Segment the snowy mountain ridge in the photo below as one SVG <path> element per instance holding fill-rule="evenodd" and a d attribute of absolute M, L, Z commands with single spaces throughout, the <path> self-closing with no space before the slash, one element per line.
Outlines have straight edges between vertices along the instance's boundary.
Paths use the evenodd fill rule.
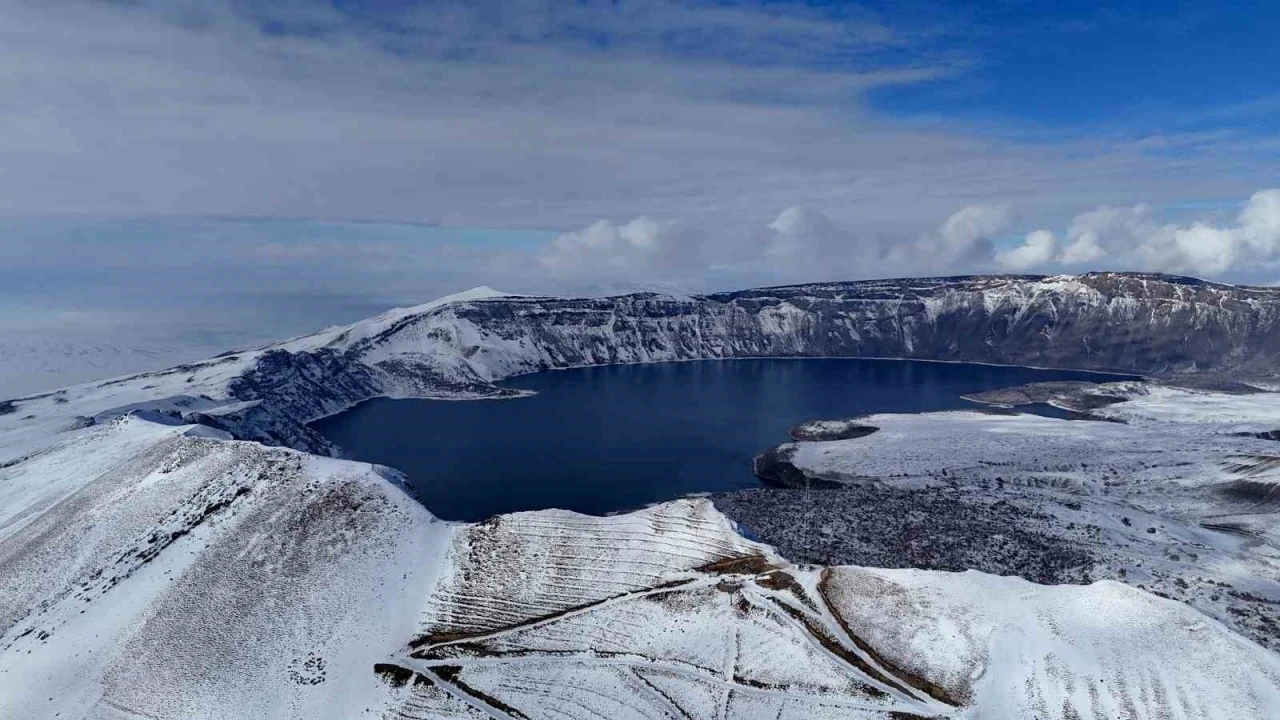
<path fill-rule="evenodd" d="M 1101 273 L 1078 276 L 992 276 L 810 284 L 678 298 L 649 292 L 602 298 L 515 297 L 483 287 L 416 307 L 393 310 L 368 320 L 201 362 L 10 401 L 19 416 L 72 396 L 92 401 L 94 415 L 139 403 L 153 402 L 162 410 L 220 427 L 240 438 L 320 452 L 335 451 L 305 424 L 372 397 L 503 397 L 515 392 L 492 385 L 496 380 L 539 370 L 601 364 L 744 357 L 887 357 L 1092 369 L 1145 374 L 1274 375 L 1280 353 L 1280 289 L 1231 286 L 1184 278 L 1135 274 Z M 216 417 L 194 415 L 211 407 L 256 400 L 258 404 Z"/>
<path fill-rule="evenodd" d="M 897 547 L 862 547 L 842 561 L 794 565 L 771 545 L 744 538 L 719 500 L 685 499 L 609 518 L 553 510 L 500 516 L 475 524 L 442 523 L 408 493 L 395 470 L 303 452 L 334 452 L 305 423 L 376 395 L 471 398 L 511 395 L 492 381 L 524 372 L 589 364 L 754 356 L 884 356 L 1069 365 L 1145 372 L 1253 373 L 1276 368 L 1278 291 L 1151 276 L 1105 274 L 1076 277 L 949 278 L 792 286 L 678 299 L 653 293 L 588 299 L 519 297 L 483 290 L 207 361 L 0 402 L 0 718 L 238 718 L 253 717 L 729 719 L 1263 718 L 1280 716 L 1280 657 L 1274 651 L 1280 594 L 1277 454 L 1267 432 L 1280 428 L 1280 404 L 1252 395 L 1126 384 L 1053 389 L 1053 402 L 1114 403 L 1100 412 L 1127 425 L 974 412 L 875 417 L 871 435 L 797 447 L 790 460 L 806 476 L 835 478 L 846 487 L 817 504 L 847 520 L 859 509 L 906 520 L 921 515 L 921 503 L 868 505 L 863 491 L 905 494 L 936 487 L 945 499 L 938 519 L 952 518 L 957 497 L 987 509 L 976 520 L 1011 558 L 1031 557 L 1055 572 L 1115 569 L 1114 580 L 1055 586 L 974 572 L 862 567 Z M 776 490 L 790 495 L 753 505 L 787 530 L 815 508 L 808 490 Z M 1044 543 L 1056 537 L 1095 555 L 1095 565 L 1065 567 Z M 827 536 L 833 552 L 877 529 L 871 523 Z M 996 395 L 999 401 L 1046 393 L 1030 388 Z M 919 527 L 906 527 L 911 554 L 921 548 Z"/>

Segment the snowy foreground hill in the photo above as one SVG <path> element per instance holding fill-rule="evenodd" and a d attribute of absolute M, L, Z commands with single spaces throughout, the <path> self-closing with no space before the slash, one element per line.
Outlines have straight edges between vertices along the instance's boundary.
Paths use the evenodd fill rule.
<path fill-rule="evenodd" d="M 1096 275 L 1075 278 L 973 278 L 800 286 L 682 299 L 651 295 L 585 300 L 513 297 L 477 291 L 294 340 L 175 368 L 0 403 L 0 718 L 366 718 L 1280 718 L 1280 656 L 1274 652 L 1279 592 L 1280 400 L 1223 381 L 1238 377 L 1271 389 L 1280 359 L 1280 292 L 1150 276 Z M 1002 407 L 1043 399 L 1096 420 L 1057 420 L 1000 410 L 859 419 L 875 430 L 847 440 L 808 440 L 773 453 L 789 485 L 727 500 L 683 500 L 605 519 L 552 510 L 501 516 L 476 524 L 442 523 L 412 497 L 397 471 L 341 459 L 306 423 L 376 395 L 466 398 L 508 395 L 491 381 L 552 366 L 749 356 L 893 356 L 1127 370 L 1167 378 L 1161 382 L 1018 389 L 978 399 Z M 997 556 L 993 567 L 925 545 L 931 507 L 919 498 L 1012 524 L 982 538 Z M 877 515 L 928 521 L 910 529 L 906 566 L 985 569 L 1009 575 L 861 566 L 904 564 L 852 520 Z M 1082 548 L 1083 560 L 1018 563 L 1052 540 Z M 730 517 L 743 508 L 773 546 L 742 538 Z M 825 537 L 787 535 L 826 507 Z M 778 549 L 836 559 L 837 565 L 793 564 Z"/>

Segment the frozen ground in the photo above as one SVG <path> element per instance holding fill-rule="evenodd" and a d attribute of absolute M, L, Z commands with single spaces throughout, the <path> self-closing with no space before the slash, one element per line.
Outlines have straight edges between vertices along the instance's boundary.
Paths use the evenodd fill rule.
<path fill-rule="evenodd" d="M 6 329 L 0 343 L 0 397 L 13 397 L 79 382 L 170 366 L 215 354 L 225 348 L 208 344 L 136 341 L 39 335 L 20 337 L 13 329 Z"/>
<path fill-rule="evenodd" d="M 904 301 L 902 283 L 770 289 L 696 302 L 726 304 L 710 316 L 697 303 L 644 296 L 598 301 L 510 300 L 487 290 L 262 348 L 179 367 L 0 402 L 0 717 L 27 718 L 653 718 L 1263 718 L 1280 716 L 1278 637 L 1276 488 L 1280 481 L 1280 445 L 1266 435 L 1280 426 L 1276 397 L 1129 383 L 1056 389 L 1048 401 L 1121 422 L 1071 421 L 982 411 L 868 418 L 807 427 L 813 436 L 859 438 L 790 444 L 779 451 L 800 485 L 714 500 L 684 500 L 605 519 L 554 511 L 501 516 L 472 526 L 439 522 L 408 493 L 396 471 L 302 452 L 331 450 L 309 435 L 304 422 L 373 395 L 494 396 L 491 380 L 538 367 L 768 352 L 828 354 L 810 330 L 848 318 L 846 292 L 883 323 L 920 304 L 929 322 L 987 307 L 1028 333 L 1039 332 L 1029 310 L 1065 297 L 1114 319 L 1133 303 L 1099 303 L 1099 290 L 1076 279 L 944 281 L 980 289 Z M 1218 322 L 1215 306 L 1194 298 L 1234 291 L 1180 284 L 1159 317 Z M 914 322 L 843 327 L 867 349 L 933 337 Z M 1250 290 L 1250 311 L 1271 319 L 1272 298 Z M 1271 336 L 1260 335 L 1239 346 L 1259 358 Z M 1164 280 L 1119 279 L 1146 292 Z M 764 544 L 738 534 L 733 519 L 744 523 Z M 805 490 L 816 478 L 834 489 Z"/>
<path fill-rule="evenodd" d="M 507 516 L 460 531 L 449 555 L 451 570 L 432 598 L 421 635 L 379 669 L 400 694 L 388 716 L 406 718 L 443 717 L 467 705 L 475 717 L 666 718 L 1265 718 L 1280 710 L 1280 658 L 1182 604 L 1109 581 L 1082 586 L 1046 586 L 981 574 L 792 566 L 767 547 L 743 541 L 705 501 L 681 501 L 620 517 L 590 518 L 551 511 Z"/>
<path fill-rule="evenodd" d="M 1169 513 L 1187 505 L 1178 493 L 1157 492 L 1153 510 L 1140 509 L 1136 493 L 1103 483 L 1090 495 L 1087 468 L 1064 465 L 1027 437 L 1046 436 L 1063 451 L 1074 432 L 1104 455 L 1126 444 L 1106 437 L 1143 426 L 950 412 L 901 425 L 893 415 L 869 418 L 881 430 L 856 440 L 815 443 L 800 458 L 822 458 L 843 479 L 859 443 L 861 463 L 901 454 L 901 477 L 871 483 L 922 487 L 943 503 L 965 496 L 962 467 L 981 471 L 965 486 L 998 493 L 1001 480 L 988 479 L 978 438 L 985 433 L 1035 451 L 1040 467 L 997 466 L 1010 502 L 981 495 L 987 514 L 975 518 L 1010 546 L 1035 547 L 1022 536 L 998 531 L 1032 506 L 1018 491 L 1054 492 L 1036 535 L 1062 572 L 1082 558 L 1061 555 L 1054 523 L 1076 523 L 1079 552 L 1095 578 L 1122 560 L 1131 568 L 1125 580 L 1050 586 L 983 573 L 855 568 L 883 562 L 872 550 L 831 567 L 793 564 L 771 546 L 747 539 L 707 500 L 683 500 L 604 519 L 557 511 L 514 514 L 471 525 L 440 523 L 404 492 L 400 477 L 388 469 L 237 441 L 204 426 L 161 424 L 133 414 L 86 429 L 70 440 L 0 469 L 0 717 L 124 718 L 363 717 L 404 718 L 1037 718 L 1266 718 L 1280 713 L 1280 656 L 1246 637 L 1268 638 L 1223 608 L 1269 606 L 1275 593 L 1271 546 L 1255 537 L 1200 528 Z M 885 442 L 899 435 L 952 448 L 943 481 L 926 473 L 929 463 Z M 1192 575 L 1201 579 L 1174 600 L 1132 587 L 1167 588 Z M 866 505 L 906 517 L 916 511 L 865 495 Z M 1233 453 L 1273 441 L 1227 435 Z M 1143 481 L 1151 490 L 1163 474 L 1150 451 Z M 839 510 L 845 488 L 822 495 L 814 506 Z M 1097 461 L 1100 466 L 1128 472 L 1144 464 Z M 849 530 L 882 527 L 863 515 Z M 1125 499 L 1125 510 L 1107 509 L 1113 495 Z M 773 490 L 804 501 L 805 490 Z M 999 559 L 1018 555 L 995 548 L 986 555 Z M 1224 483 L 1241 471 L 1219 468 Z M 1069 492 L 1054 478 L 1074 476 Z"/>
<path fill-rule="evenodd" d="M 106 424 L 30 460 L 0 470 L 0 718 L 357 717 L 381 688 L 370 671 L 385 651 L 409 635 L 452 533 L 403 491 L 390 471 L 227 439 L 199 426 L 167 426 L 128 416 Z"/>
<path fill-rule="evenodd" d="M 1233 394 L 1129 383 L 1075 387 L 1072 394 L 1132 399 L 1096 407 L 1091 413 L 1125 422 L 1072 421 L 1028 415 L 975 412 L 868 416 L 856 421 L 879 430 L 858 439 L 787 444 L 770 454 L 793 471 L 797 488 L 751 490 L 715 498 L 717 506 L 790 557 L 814 562 L 957 570 L 971 568 L 1052 583 L 1110 578 L 1188 603 L 1270 648 L 1280 646 L 1280 443 L 1250 434 L 1280 425 L 1280 399 L 1273 393 Z"/>

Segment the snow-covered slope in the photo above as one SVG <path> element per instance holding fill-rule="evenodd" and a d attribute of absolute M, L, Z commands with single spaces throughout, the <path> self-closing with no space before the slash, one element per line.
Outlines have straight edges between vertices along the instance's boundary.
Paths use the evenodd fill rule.
<path fill-rule="evenodd" d="M 987 575 L 794 566 L 771 547 L 744 538 L 710 500 L 684 500 L 609 519 L 552 511 L 504 516 L 473 525 L 442 524 L 409 495 L 395 471 L 301 452 L 332 449 L 305 423 L 372 396 L 489 397 L 510 394 L 491 381 L 544 367 L 755 355 L 885 355 L 1161 371 L 1190 368 L 1256 372 L 1276 365 L 1278 295 L 1271 291 L 1148 276 L 1096 275 L 1077 278 L 972 278 L 799 286 L 683 299 L 655 295 L 579 300 L 503 296 L 488 289 L 212 360 L 0 403 L 0 717 L 125 718 L 255 717 L 518 718 L 1079 718 L 1086 717 L 1259 718 L 1280 716 L 1280 659 L 1264 646 L 1280 599 L 1273 493 L 1280 484 L 1265 397 L 1125 385 L 1075 392 L 1133 399 L 1092 411 L 1129 424 L 962 413 L 859 420 L 880 430 L 855 440 L 803 444 L 788 460 L 803 474 L 922 492 L 981 488 L 992 508 L 1030 501 L 1017 488 L 1046 493 L 1010 512 L 1068 528 L 1058 535 L 1105 557 L 1113 578 L 1168 594 L 1180 603 L 1110 581 L 1067 588 Z M 783 526 L 812 527 L 812 516 L 789 514 L 783 500 L 769 509 Z M 827 501 L 819 506 L 850 518 L 879 507 Z M 869 562 L 884 546 L 864 545 Z M 866 564 L 856 555 L 832 564 Z"/>
<path fill-rule="evenodd" d="M 1114 583 L 1053 587 L 974 573 L 799 568 L 779 558 L 767 547 L 742 540 L 704 501 L 683 501 L 616 518 L 588 518 L 560 512 L 522 513 L 467 528 L 456 536 L 450 555 L 452 569 L 434 594 L 420 635 L 380 669 L 401 688 L 395 718 L 443 717 L 461 701 L 481 710 L 474 717 L 675 718 L 1150 718 L 1265 718 L 1280 711 L 1280 658 L 1183 605 Z"/>
<path fill-rule="evenodd" d="M 1280 658 L 1187 607 L 1112 583 L 1057 588 L 984 575 L 795 567 L 760 543 L 744 539 L 707 500 L 681 500 L 622 516 L 595 518 L 559 511 L 515 514 L 472 525 L 440 524 L 404 493 L 392 471 L 233 440 L 200 426 L 166 425 L 129 415 L 0 472 L 0 718 L 609 718 L 1053 718 L 1108 717 L 1263 718 L 1280 711 Z"/>
<path fill-rule="evenodd" d="M 230 440 L 200 426 L 171 426 L 125 416 L 26 461 L 0 470 L 0 718 L 358 717 L 381 691 L 371 666 L 410 635 L 452 533 L 402 490 L 393 471 Z"/>
<path fill-rule="evenodd" d="M 936 682 L 952 696 L 969 699 L 967 716 L 978 718 L 1271 718 L 1280 712 L 1280 667 L 1275 654 L 1264 651 L 1182 605 L 1110 581 L 1084 586 L 1038 586 L 1016 578 L 996 577 L 973 572 L 950 574 L 912 570 L 836 568 L 827 575 L 823 588 L 853 634 L 860 637 L 890 663 Z"/>
<path fill-rule="evenodd" d="M 63 334 L 21 336 L 12 330 L 5 330 L 0 338 L 0 397 L 9 398 L 67 384 L 167 367 L 213 355 L 226 347 L 205 342 L 180 342 L 157 340 L 108 337 L 69 337 Z"/>

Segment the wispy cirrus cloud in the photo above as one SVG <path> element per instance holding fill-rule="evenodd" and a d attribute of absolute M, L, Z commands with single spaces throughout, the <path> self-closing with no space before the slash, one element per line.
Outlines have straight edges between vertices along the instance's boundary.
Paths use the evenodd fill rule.
<path fill-rule="evenodd" d="M 871 10 L 665 2 L 583 3 L 542 2 L 359 4 L 346 11 L 328 3 L 130 2 L 0 0 L 0 61 L 9 71 L 0 76 L 1 214 L 198 214 L 426 220 L 461 225 L 573 229 L 603 217 L 671 217 L 694 222 L 742 219 L 765 225 L 780 206 L 803 205 L 864 228 L 916 234 L 960 206 L 1013 204 L 1029 215 L 1064 219 L 1086 207 L 1235 196 L 1262 185 L 1263 166 L 1239 148 L 1222 157 L 1200 143 L 1194 156 L 1098 138 L 1038 141 L 947 117 L 945 104 L 909 121 L 877 111 L 868 94 L 898 88 L 963 86 L 984 61 L 977 49 L 957 43 L 949 14 L 894 15 Z"/>

